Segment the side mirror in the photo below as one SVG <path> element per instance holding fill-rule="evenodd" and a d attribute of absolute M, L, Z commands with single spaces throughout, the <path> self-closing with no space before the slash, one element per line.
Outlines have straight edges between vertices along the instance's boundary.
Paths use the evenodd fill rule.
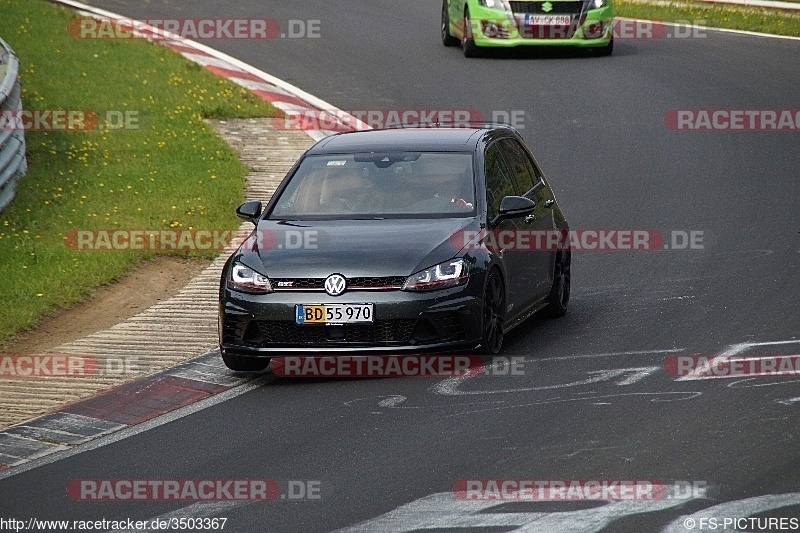
<path fill-rule="evenodd" d="M 235 210 L 238 217 L 244 220 L 252 222 L 255 224 L 262 211 L 262 203 L 259 201 L 249 201 L 242 204 Z"/>
<path fill-rule="evenodd" d="M 506 196 L 501 201 L 499 208 L 499 214 L 491 222 L 492 226 L 505 219 L 516 218 L 530 214 L 536 207 L 535 202 L 525 197 L 517 196 Z"/>

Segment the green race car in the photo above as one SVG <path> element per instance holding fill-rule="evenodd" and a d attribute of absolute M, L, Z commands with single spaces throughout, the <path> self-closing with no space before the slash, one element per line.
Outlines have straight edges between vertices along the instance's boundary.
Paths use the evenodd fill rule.
<path fill-rule="evenodd" d="M 521 46 L 566 46 L 592 49 L 598 55 L 610 55 L 613 50 L 613 10 L 609 0 L 443 0 L 441 19 L 442 42 L 446 46 L 461 46 L 466 57 L 477 57 L 483 48 L 509 48 Z"/>

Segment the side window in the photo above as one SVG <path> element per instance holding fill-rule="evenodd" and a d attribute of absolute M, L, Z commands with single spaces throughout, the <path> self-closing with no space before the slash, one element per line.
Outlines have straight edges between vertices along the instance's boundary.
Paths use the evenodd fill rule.
<path fill-rule="evenodd" d="M 499 207 L 503 197 L 518 194 L 510 173 L 500 152 L 499 143 L 494 143 L 486 150 L 485 157 L 485 167 L 487 198 L 487 210 L 488 220 L 492 220 L 499 212 Z"/>
<path fill-rule="evenodd" d="M 536 185 L 539 181 L 538 175 L 530 159 L 522 146 L 515 139 L 504 139 L 498 142 L 502 147 L 503 153 L 508 163 L 520 194 L 524 194 Z"/>

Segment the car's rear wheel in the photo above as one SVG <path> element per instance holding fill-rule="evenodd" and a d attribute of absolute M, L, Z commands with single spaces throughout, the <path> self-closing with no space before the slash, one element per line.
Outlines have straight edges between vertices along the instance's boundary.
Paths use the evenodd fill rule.
<path fill-rule="evenodd" d="M 236 356 L 222 352 L 222 357 L 223 361 L 228 368 L 235 371 L 252 372 L 263 371 L 269 366 L 270 358 Z"/>
<path fill-rule="evenodd" d="M 469 14 L 469 10 L 465 9 L 463 22 L 464 26 L 462 30 L 461 45 L 462 50 L 465 57 L 472 58 L 480 56 L 480 49 L 475 44 L 473 36 L 473 29 Z"/>
<path fill-rule="evenodd" d="M 547 298 L 548 303 L 543 312 L 544 316 L 555 317 L 560 317 L 565 315 L 570 296 L 571 272 L 571 253 L 569 249 L 558 251 L 556 258 L 553 276 L 553 284 Z"/>
<path fill-rule="evenodd" d="M 448 0 L 443 0 L 441 16 L 441 32 L 442 42 L 444 46 L 457 46 L 461 42 L 457 38 L 450 33 L 450 24 L 448 8 Z"/>
<path fill-rule="evenodd" d="M 488 276 L 484 293 L 483 324 L 483 331 L 481 345 L 481 349 L 482 353 L 494 355 L 501 351 L 504 338 L 504 333 L 503 328 L 505 312 L 505 290 L 502 278 L 497 270 L 493 268 Z"/>

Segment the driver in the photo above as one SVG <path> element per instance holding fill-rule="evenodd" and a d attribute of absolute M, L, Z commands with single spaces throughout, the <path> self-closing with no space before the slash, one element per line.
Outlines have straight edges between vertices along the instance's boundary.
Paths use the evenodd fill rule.
<path fill-rule="evenodd" d="M 473 204 L 467 200 L 473 196 L 468 192 L 469 180 L 465 178 L 464 169 L 459 169 L 451 162 L 442 159 L 428 158 L 420 162 L 417 169 L 411 177 L 412 185 L 424 188 L 422 199 L 431 197 L 444 199 L 463 209 L 473 209 Z"/>

